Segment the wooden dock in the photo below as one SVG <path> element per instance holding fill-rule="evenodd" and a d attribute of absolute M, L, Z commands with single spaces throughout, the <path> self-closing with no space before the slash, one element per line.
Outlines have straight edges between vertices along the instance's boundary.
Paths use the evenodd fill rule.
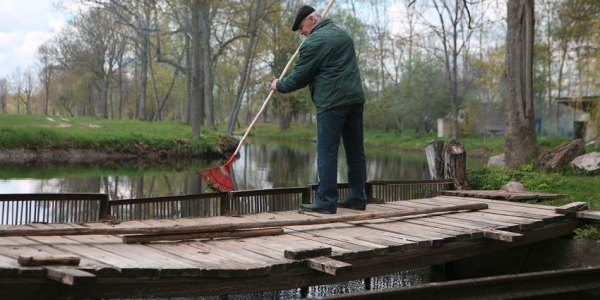
<path fill-rule="evenodd" d="M 24 236 L 0 236 L 0 299 L 34 299 L 63 297 L 82 298 L 107 297 L 190 296 L 232 294 L 286 289 L 341 282 L 397 272 L 405 269 L 442 263 L 570 234 L 582 223 L 573 210 L 541 205 L 509 202 L 487 199 L 450 196 L 435 197 L 368 205 L 367 212 L 339 208 L 336 216 L 348 216 L 368 213 L 403 212 L 446 206 L 482 203 L 487 204 L 487 209 L 475 211 L 444 212 L 440 213 L 310 225 L 283 226 L 283 234 L 242 238 L 203 239 L 139 244 L 125 244 L 121 234 Z M 1 226 L 1 230 L 79 228 L 119 229 L 167 227 L 174 228 L 209 225 L 328 218 L 332 215 L 285 211 L 237 216 L 222 216 L 203 218 L 160 219 L 121 222 L 117 224 L 103 223 L 35 224 L 12 226 Z M 79 257 L 78 265 L 24 266 L 18 263 L 19 257 L 28 256 L 49 257 Z M 304 258 L 290 256 L 285 253 L 312 253 L 321 256 Z"/>

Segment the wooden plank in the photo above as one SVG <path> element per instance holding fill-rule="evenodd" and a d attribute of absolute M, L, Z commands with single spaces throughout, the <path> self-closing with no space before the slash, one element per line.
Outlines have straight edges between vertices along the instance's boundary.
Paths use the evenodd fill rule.
<path fill-rule="evenodd" d="M 567 214 L 574 213 L 580 210 L 584 210 L 588 208 L 588 206 L 586 202 L 573 202 L 556 208 L 556 213 L 561 214 Z"/>
<path fill-rule="evenodd" d="M 284 233 L 283 228 L 259 228 L 257 229 L 244 229 L 231 231 L 198 233 L 185 233 L 163 234 L 135 235 L 127 235 L 122 237 L 122 241 L 127 244 L 138 243 L 146 243 L 160 241 L 176 241 L 180 240 L 203 239 L 226 238 L 240 238 L 271 235 L 280 235 Z"/>
<path fill-rule="evenodd" d="M 540 200 L 557 199 L 565 196 L 564 195 L 558 194 L 545 193 L 537 192 L 509 192 L 498 190 L 460 190 L 462 191 L 454 190 L 449 190 L 445 191 L 442 191 L 441 194 L 446 195 L 469 197 L 484 198 L 504 200 L 510 200 L 514 201 L 521 200 Z"/>
<path fill-rule="evenodd" d="M 522 234 L 505 231 L 498 230 L 494 230 L 490 229 L 491 230 L 485 230 L 484 229 L 483 234 L 485 238 L 490 239 L 508 242 L 512 242 L 519 241 L 523 239 L 523 235 Z"/>
<path fill-rule="evenodd" d="M 600 220 L 600 211 L 596 211 L 586 210 L 584 211 L 580 211 L 576 212 L 576 218 L 581 219 L 596 220 Z"/>
<path fill-rule="evenodd" d="M 300 248 L 284 249 L 284 257 L 290 259 L 303 259 L 321 256 L 331 256 L 332 251 L 331 247 L 319 247 L 315 248 Z"/>
<path fill-rule="evenodd" d="M 329 257 L 324 257 L 320 257 L 310 258 L 306 260 L 306 264 L 309 268 L 328 274 L 333 275 L 337 275 L 338 273 L 350 270 L 353 266 L 351 264 L 336 260 Z"/>
<path fill-rule="evenodd" d="M 96 277 L 95 275 L 76 268 L 64 267 L 52 266 L 43 267 L 47 270 L 47 276 L 48 278 L 67 285 L 73 286 L 77 286 L 89 284 L 92 284 L 96 282 Z"/>
<path fill-rule="evenodd" d="M 543 223 L 546 223 L 545 219 L 542 215 L 537 218 L 532 215 L 516 213 L 509 211 L 498 210 L 489 208 L 484 211 L 480 211 L 485 214 L 496 215 L 497 218 L 514 220 L 514 221 L 519 223 L 523 230 L 527 230 L 532 228 L 536 228 L 543 225 Z M 449 203 L 457 203 L 450 199 L 442 198 L 438 199 L 441 205 L 446 205 Z"/>
<path fill-rule="evenodd" d="M 475 201 L 478 203 L 482 203 L 509 204 L 512 206 L 519 207 L 535 209 L 545 210 L 551 213 L 555 213 L 555 206 L 539 204 L 534 204 L 519 202 L 509 202 L 498 200 L 487 199 L 479 198 L 474 198 L 472 197 L 468 198 L 456 196 L 437 196 L 439 197 L 459 199 L 466 201 Z"/>
<path fill-rule="evenodd" d="M 75 255 L 62 255 L 38 253 L 32 254 L 20 254 L 17 259 L 18 263 L 23 266 L 34 266 L 57 265 L 66 265 L 75 266 L 79 265 L 81 258 Z"/>
<path fill-rule="evenodd" d="M 443 212 L 452 212 L 468 210 L 479 210 L 488 208 L 486 204 L 470 204 L 464 205 L 437 207 L 419 210 L 405 211 L 398 211 L 375 213 L 363 213 L 355 215 L 348 215 L 333 217 L 326 217 L 315 219 L 270 221 L 232 224 L 232 223 L 223 224 L 173 227 L 154 227 L 132 228 L 117 227 L 109 228 L 93 228 L 87 227 L 69 228 L 35 229 L 18 229 L 0 230 L 0 236 L 22 236 L 71 235 L 89 235 L 112 234 L 156 234 L 194 232 L 198 233 L 205 232 L 225 231 L 242 229 L 302 225 L 324 224 L 375 219 L 380 218 L 396 217 L 418 215 Z"/>
<path fill-rule="evenodd" d="M 52 255 L 72 255 L 84 258 L 77 253 L 64 249 L 60 248 L 55 245 L 51 245 L 39 242 L 31 238 L 19 237 L 8 237 L 0 239 L 0 251 L 4 255 L 11 258 L 16 262 L 17 262 L 19 255 L 30 253 L 30 254 L 39 253 L 44 253 Z M 80 269 L 95 273 L 99 272 L 103 274 L 110 273 L 105 270 L 112 270 L 112 267 L 98 261 L 90 259 L 82 259 L 80 262 Z M 27 275 L 28 276 L 38 277 L 40 272 L 36 270 L 32 273 Z M 23 269 L 23 276 L 31 270 L 29 269 Z"/>
<path fill-rule="evenodd" d="M 549 209 L 545 207 L 541 206 L 535 207 L 528 207 L 517 205 L 521 203 L 517 203 L 502 201 L 488 200 L 484 200 L 487 205 L 488 203 L 488 210 L 498 210 L 505 211 L 518 214 L 519 216 L 523 216 L 523 214 L 531 215 L 531 218 L 543 218 L 558 217 L 562 218 L 563 216 L 555 212 L 554 209 Z M 432 198 L 428 201 L 437 201 L 442 200 L 447 201 L 443 203 L 479 203 L 478 199 L 464 198 L 453 197 L 445 196 L 437 196 L 439 197 Z"/>
<path fill-rule="evenodd" d="M 518 226 L 522 230 L 529 230 L 534 228 L 538 228 L 544 225 L 544 220 L 522 217 L 517 217 L 510 214 L 497 213 L 489 209 L 479 211 L 474 214 L 469 213 L 459 214 L 462 216 L 469 216 L 474 217 L 488 221 L 495 224 L 503 226 Z M 438 205 L 446 205 L 445 202 L 450 200 L 442 198 L 438 199 L 441 203 Z M 432 201 L 425 199 L 419 199 L 414 202 L 427 201 Z"/>
<path fill-rule="evenodd" d="M 67 251 L 82 258 L 80 269 L 91 272 L 90 268 L 84 267 L 87 265 L 94 268 L 93 273 L 98 276 L 107 277 L 124 276 L 128 277 L 149 276 L 153 274 L 157 274 L 157 270 L 143 268 L 133 259 L 128 259 L 118 254 L 100 249 L 88 244 L 83 243 L 67 237 L 57 236 L 46 236 L 44 237 L 29 237 L 28 239 L 35 243 L 42 245 L 50 245 L 60 251 Z"/>

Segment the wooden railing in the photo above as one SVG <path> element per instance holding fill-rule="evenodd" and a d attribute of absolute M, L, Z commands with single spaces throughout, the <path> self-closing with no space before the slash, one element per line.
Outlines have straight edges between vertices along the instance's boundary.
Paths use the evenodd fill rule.
<path fill-rule="evenodd" d="M 33 194 L 0 194 L 0 224 L 10 224 L 49 223 L 73 223 L 97 221 L 109 214 L 109 203 L 107 194 L 91 194 L 85 193 L 81 194 L 61 193 L 52 193 L 44 194 L 37 193 Z"/>
<path fill-rule="evenodd" d="M 196 194 L 145 198 L 114 200 L 109 201 L 106 194 L 0 194 L 0 224 L 26 224 L 38 222 L 47 223 L 74 223 L 99 221 L 108 218 L 119 220 L 137 220 L 163 218 L 205 217 L 224 215 L 238 215 L 268 212 L 294 210 L 302 203 L 314 202 L 318 185 L 310 185 L 306 187 L 298 187 Z M 379 203 L 420 198 L 433 197 L 440 191 L 454 189 L 453 180 L 424 180 L 420 181 L 368 181 L 365 189 L 369 203 Z M 349 191 L 349 185 L 341 182 L 338 186 L 340 199 L 344 199 Z"/>

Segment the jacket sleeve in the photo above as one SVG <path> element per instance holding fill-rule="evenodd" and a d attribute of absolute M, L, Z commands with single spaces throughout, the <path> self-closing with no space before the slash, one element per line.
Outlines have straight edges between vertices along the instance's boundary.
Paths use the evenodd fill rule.
<path fill-rule="evenodd" d="M 320 52 L 317 46 L 312 43 L 305 42 L 300 49 L 299 57 L 294 66 L 292 73 L 278 81 L 276 90 L 282 93 L 287 93 L 307 86 L 313 79 L 318 69 L 321 58 Z"/>

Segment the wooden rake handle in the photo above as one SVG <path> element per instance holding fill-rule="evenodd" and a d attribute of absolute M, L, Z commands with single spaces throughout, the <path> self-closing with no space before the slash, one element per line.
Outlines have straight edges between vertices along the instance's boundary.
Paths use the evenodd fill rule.
<path fill-rule="evenodd" d="M 264 101 L 261 107 L 250 124 L 246 130 L 237 147 L 230 158 L 226 164 L 231 163 L 235 158 L 248 135 L 251 129 L 255 124 L 258 119 L 262 114 L 264 110 L 269 102 L 275 91 L 272 89 Z M 282 79 L 288 71 L 295 59 L 299 56 L 299 52 L 300 48 L 304 42 L 304 38 L 292 56 L 287 63 L 284 69 L 280 75 L 278 79 Z M 321 14 L 321 17 L 325 17 L 336 0 L 330 0 Z"/>

